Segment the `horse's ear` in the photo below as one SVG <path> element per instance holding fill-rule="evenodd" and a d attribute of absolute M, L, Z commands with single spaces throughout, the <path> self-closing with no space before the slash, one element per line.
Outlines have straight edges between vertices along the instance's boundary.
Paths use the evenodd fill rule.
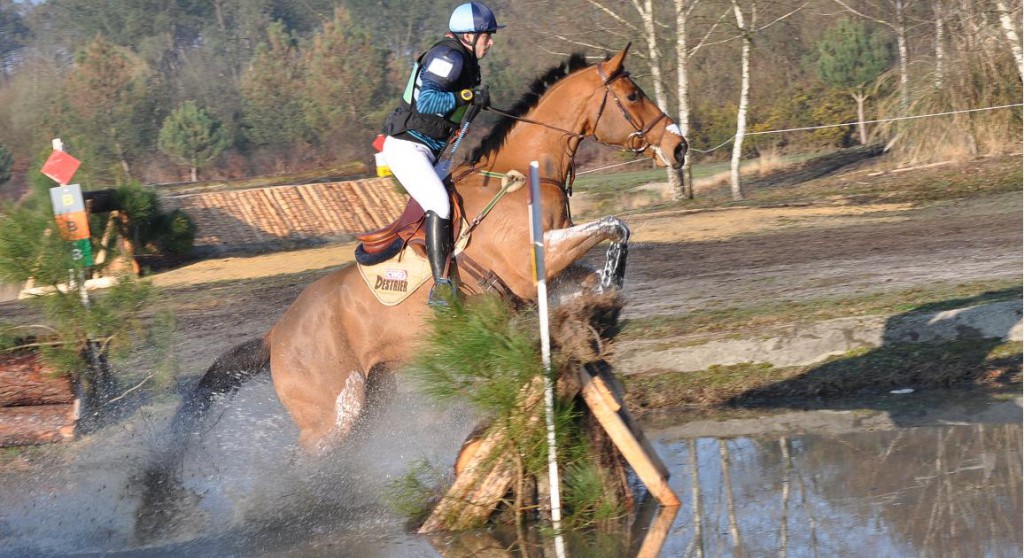
<path fill-rule="evenodd" d="M 603 70 L 605 71 L 605 75 L 609 76 L 613 76 L 622 71 L 624 60 L 631 46 L 631 42 L 630 41 L 623 50 L 610 59 L 603 63 Z"/>

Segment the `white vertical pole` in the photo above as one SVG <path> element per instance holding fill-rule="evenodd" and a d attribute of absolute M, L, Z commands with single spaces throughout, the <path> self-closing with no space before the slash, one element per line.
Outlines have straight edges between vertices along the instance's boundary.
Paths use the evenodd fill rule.
<path fill-rule="evenodd" d="M 543 231 L 541 216 L 539 165 L 536 160 L 530 163 L 530 191 L 529 202 L 531 217 L 531 232 L 533 252 L 534 274 L 537 287 L 537 296 L 542 354 L 542 362 L 544 369 L 545 409 L 547 432 L 548 460 L 552 523 L 555 534 L 555 548 L 557 558 L 565 557 L 564 539 L 561 530 L 560 484 L 557 461 L 556 440 L 554 418 L 554 382 L 552 377 L 546 279 L 546 272 L 544 262 Z"/>

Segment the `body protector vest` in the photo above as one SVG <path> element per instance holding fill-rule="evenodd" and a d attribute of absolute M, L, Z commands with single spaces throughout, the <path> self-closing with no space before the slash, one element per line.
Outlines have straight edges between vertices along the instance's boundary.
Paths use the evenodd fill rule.
<path fill-rule="evenodd" d="M 481 80 L 478 60 L 455 38 L 445 37 L 418 58 L 408 81 L 401 104 L 388 116 L 384 126 L 384 134 L 391 136 L 401 136 L 409 131 L 414 131 L 441 142 L 446 142 L 457 129 L 466 105 L 459 106 L 444 115 L 422 113 L 417 108 L 419 93 L 424 80 L 429 80 L 446 91 L 456 92 L 478 86 Z"/>

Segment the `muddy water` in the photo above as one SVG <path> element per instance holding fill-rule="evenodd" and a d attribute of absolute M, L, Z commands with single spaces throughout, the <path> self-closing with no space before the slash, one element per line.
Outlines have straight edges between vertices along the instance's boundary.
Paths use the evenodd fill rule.
<path fill-rule="evenodd" d="M 724 421 L 677 421 L 665 416 L 646 430 L 672 474 L 671 485 L 683 503 L 673 516 L 646 506 L 633 524 L 613 534 L 573 533 L 569 542 L 569 556 L 632 556 L 661 542 L 660 556 L 870 556 L 1021 556 L 1021 401 L 963 400 L 955 394 L 922 407 L 911 406 L 898 412 L 820 411 Z M 444 469 L 474 420 L 460 408 L 425 401 L 402 387 L 387 411 L 370 421 L 359 439 L 326 460 L 297 461 L 291 448 L 295 433 L 266 383 L 249 387 L 220 414 L 217 424 L 192 451 L 182 470 L 187 496 L 176 509 L 141 511 L 139 473 L 160 437 L 160 419 L 150 413 L 78 443 L 45 465 L 0 471 L 0 556 L 347 556 L 370 557 L 468 556 L 520 556 L 507 550 L 514 539 L 498 532 L 476 532 L 457 537 L 427 539 L 410 533 L 403 520 L 380 500 L 388 482 L 406 472 L 411 462 L 426 461 Z M 139 535 L 139 520 L 164 527 L 157 534 Z M 555 555 L 541 541 L 527 551 L 528 556 Z M 424 425 L 446 425 L 424 437 Z"/>

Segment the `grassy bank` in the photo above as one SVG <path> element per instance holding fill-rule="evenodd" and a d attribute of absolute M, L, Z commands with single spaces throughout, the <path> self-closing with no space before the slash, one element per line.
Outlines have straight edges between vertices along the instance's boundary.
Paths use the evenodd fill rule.
<path fill-rule="evenodd" d="M 841 169 L 838 173 L 807 181 L 798 181 L 799 177 L 819 161 L 823 161 L 832 155 L 806 154 L 764 164 L 757 161 L 745 162 L 743 184 L 745 200 L 738 202 L 732 200 L 727 178 L 729 164 L 721 162 L 698 164 L 693 167 L 693 178 L 699 192 L 694 199 L 660 204 L 652 209 L 688 209 L 735 206 L 823 203 L 924 203 L 1021 190 L 1024 177 L 1019 154 L 981 159 L 965 164 L 951 163 L 899 169 L 884 156 L 864 160 Z M 573 186 L 577 192 L 596 195 L 608 199 L 607 206 L 614 209 L 616 195 L 629 195 L 629 191 L 648 184 L 667 182 L 664 169 L 642 170 L 580 177 Z"/>
<path fill-rule="evenodd" d="M 1020 393 L 1022 343 L 993 340 L 966 340 L 941 344 L 898 344 L 836 357 L 826 362 L 810 366 L 776 368 L 764 363 L 712 367 L 705 371 L 690 373 L 653 373 L 625 378 L 628 405 L 637 413 L 670 408 L 711 409 L 734 408 L 828 408 L 843 400 L 886 394 L 891 390 L 908 388 L 919 390 L 954 388 L 977 388 L 1014 394 Z"/>
<path fill-rule="evenodd" d="M 718 309 L 696 309 L 685 314 L 668 316 L 662 315 L 623 320 L 620 325 L 621 331 L 616 338 L 621 341 L 666 338 L 705 333 L 726 334 L 739 334 L 781 324 L 814 322 L 847 317 L 875 315 L 895 315 L 911 312 L 931 312 L 1020 298 L 1024 285 L 1019 278 L 950 283 L 935 283 L 916 288 L 870 294 L 798 300 L 770 300 L 754 306 L 737 306 Z"/>

